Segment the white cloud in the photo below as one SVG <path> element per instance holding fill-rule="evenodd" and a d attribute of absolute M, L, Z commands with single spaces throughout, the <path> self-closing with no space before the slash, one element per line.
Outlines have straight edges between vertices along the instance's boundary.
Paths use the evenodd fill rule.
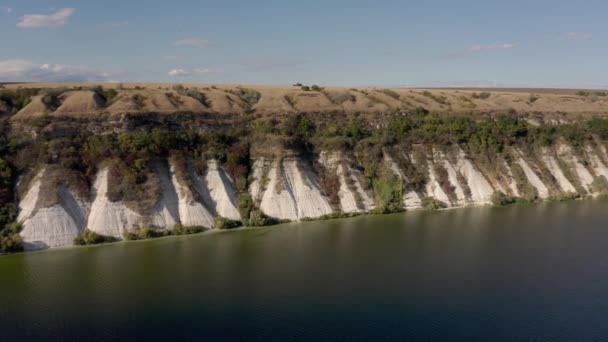
<path fill-rule="evenodd" d="M 173 69 L 168 72 L 168 75 L 172 77 L 182 77 L 199 76 L 212 74 L 221 73 L 208 68 L 206 68 L 198 67 L 191 70 L 182 69 L 182 68 Z"/>
<path fill-rule="evenodd" d="M 181 77 L 188 76 L 190 73 L 183 69 L 173 69 L 168 72 L 168 74 L 169 76 L 174 77 Z"/>
<path fill-rule="evenodd" d="M 68 18 L 74 14 L 75 10 L 74 8 L 63 8 L 54 13 L 46 15 L 40 14 L 28 14 L 23 16 L 17 24 L 18 27 L 23 28 L 43 28 L 47 27 L 49 28 L 65 26 Z"/>
<path fill-rule="evenodd" d="M 182 39 L 174 42 L 173 45 L 178 46 L 186 46 L 203 47 L 207 46 L 211 43 L 209 41 L 205 39 L 193 38 L 185 38 L 187 39 Z"/>
<path fill-rule="evenodd" d="M 479 53 L 484 51 L 495 50 L 507 50 L 512 49 L 517 45 L 508 43 L 502 43 L 504 44 L 499 44 L 479 45 L 475 45 L 470 47 L 465 51 L 468 53 Z"/>
<path fill-rule="evenodd" d="M 9 82 L 21 81 L 42 82 L 84 82 L 89 81 L 93 82 L 100 81 L 107 81 L 110 75 L 102 70 L 88 66 L 80 65 L 52 64 L 47 63 L 43 64 L 39 64 L 26 60 L 15 59 L 11 60 L 0 60 L 0 81 Z"/>
<path fill-rule="evenodd" d="M 592 35 L 591 33 L 579 32 L 566 32 L 561 38 L 562 40 L 575 41 L 582 41 L 591 40 L 593 36 Z"/>
<path fill-rule="evenodd" d="M 0 12 L 2 12 L 6 14 L 9 14 L 13 12 L 13 9 L 11 7 L 5 6 L 0 6 Z"/>

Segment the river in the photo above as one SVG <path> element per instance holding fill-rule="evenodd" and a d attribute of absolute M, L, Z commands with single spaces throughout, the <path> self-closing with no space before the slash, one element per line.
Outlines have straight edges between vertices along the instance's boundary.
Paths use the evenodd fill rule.
<path fill-rule="evenodd" d="M 226 231 L 100 246 L 52 250 L 0 257 L 0 340 L 82 340 L 187 339 L 283 341 L 292 340 L 588 340 L 608 337 L 608 205 L 606 201 L 592 200 L 490 208 L 471 208 L 431 212 L 422 211 L 380 216 L 364 216 L 348 219 L 286 224 L 274 227 Z"/>

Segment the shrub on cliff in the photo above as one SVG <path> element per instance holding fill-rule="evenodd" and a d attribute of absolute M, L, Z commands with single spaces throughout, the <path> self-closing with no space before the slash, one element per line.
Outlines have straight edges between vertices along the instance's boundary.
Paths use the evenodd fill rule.
<path fill-rule="evenodd" d="M 23 251 L 23 242 L 19 234 L 23 228 L 21 224 L 17 223 L 11 223 L 4 226 L 3 229 L 0 229 L 0 253 L 14 253 L 18 252 Z"/>
<path fill-rule="evenodd" d="M 495 191 L 492 196 L 491 199 L 493 205 L 498 206 L 502 206 L 511 204 L 516 203 L 517 199 L 511 196 L 507 195 L 500 191 Z"/>
<path fill-rule="evenodd" d="M 94 232 L 88 229 L 85 229 L 82 234 L 78 237 L 74 239 L 74 245 L 91 245 L 109 243 L 117 241 L 117 239 L 113 237 L 101 235 Z"/>
<path fill-rule="evenodd" d="M 423 208 L 427 210 L 436 210 L 443 209 L 447 208 L 447 205 L 443 202 L 439 200 L 432 197 L 426 197 L 422 199 L 421 203 Z"/>
<path fill-rule="evenodd" d="M 199 225 L 185 226 L 180 224 L 176 224 L 171 231 L 171 235 L 186 235 L 195 234 L 203 232 L 207 230 L 208 229 L 204 227 Z"/>
<path fill-rule="evenodd" d="M 15 253 L 23 251 L 23 242 L 19 234 L 11 234 L 11 235 L 0 237 L 0 253 Z"/>
<path fill-rule="evenodd" d="M 231 229 L 240 227 L 242 224 L 240 221 L 228 219 L 221 216 L 217 216 L 214 220 L 214 227 L 217 229 Z"/>

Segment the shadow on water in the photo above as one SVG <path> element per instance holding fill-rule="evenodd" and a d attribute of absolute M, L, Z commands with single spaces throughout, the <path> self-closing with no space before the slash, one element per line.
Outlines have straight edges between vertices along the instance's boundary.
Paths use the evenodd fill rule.
<path fill-rule="evenodd" d="M 127 340 L 149 338 L 197 338 L 268 340 L 318 340 L 341 339 L 350 336 L 362 340 L 399 340 L 403 338 L 445 340 L 547 339 L 551 340 L 592 339 L 608 335 L 604 321 L 608 311 L 608 282 L 606 248 L 608 241 L 605 216 L 606 201 L 587 201 L 490 208 L 469 208 L 436 212 L 423 211 L 381 216 L 363 216 L 349 219 L 296 223 L 266 228 L 231 231 L 87 248 L 72 248 L 0 257 L 0 332 L 7 338 Z"/>

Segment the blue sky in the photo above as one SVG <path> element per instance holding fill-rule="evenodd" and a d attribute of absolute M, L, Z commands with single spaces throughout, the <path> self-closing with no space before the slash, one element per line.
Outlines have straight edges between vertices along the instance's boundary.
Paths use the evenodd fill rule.
<path fill-rule="evenodd" d="M 125 1 L 0 0 L 0 81 L 105 81 L 180 82 L 250 84 L 291 84 L 295 82 L 351 86 L 516 86 L 604 88 L 608 86 L 608 48 L 607 1 L 520 0 L 500 1 L 361 1 L 357 0 L 257 1 Z"/>

